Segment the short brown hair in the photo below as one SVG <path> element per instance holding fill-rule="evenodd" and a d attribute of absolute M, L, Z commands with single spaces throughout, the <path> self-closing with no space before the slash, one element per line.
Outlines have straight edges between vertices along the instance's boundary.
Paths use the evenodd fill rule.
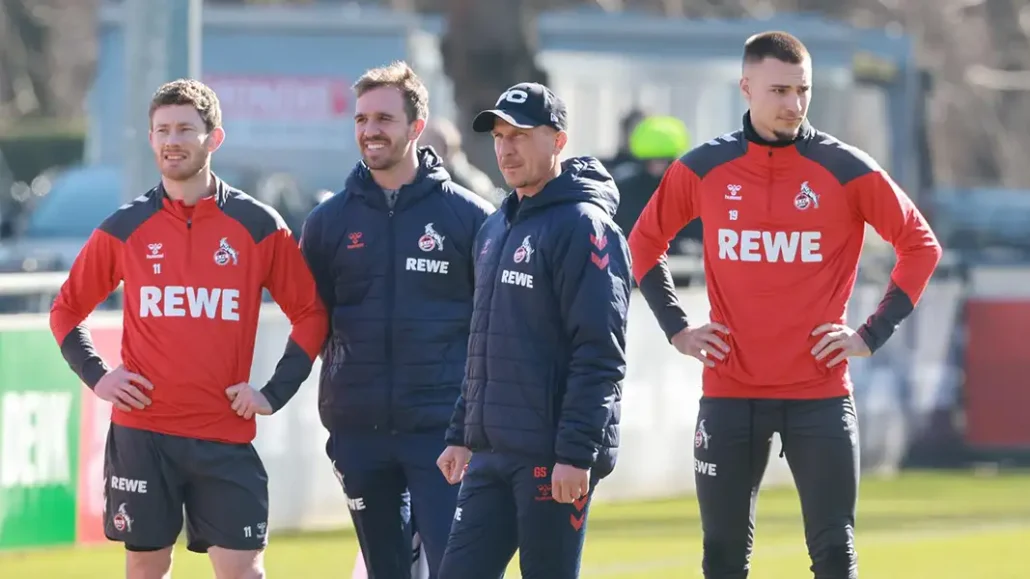
<path fill-rule="evenodd" d="M 428 119 L 428 104 L 429 98 L 428 91 L 422 81 L 407 63 L 403 61 L 395 61 L 387 66 L 371 69 L 366 72 L 358 79 L 353 88 L 358 98 L 367 92 L 381 87 L 393 87 L 401 91 L 405 104 L 405 111 L 409 122 L 419 119 Z"/>
<path fill-rule="evenodd" d="M 745 42 L 743 58 L 743 63 L 758 63 L 769 57 L 790 64 L 801 64 L 810 57 L 808 50 L 800 40 L 789 33 L 778 31 L 769 31 L 752 36 Z"/>
<path fill-rule="evenodd" d="M 157 109 L 165 106 L 188 105 L 195 108 L 208 131 L 222 126 L 222 114 L 219 101 L 214 91 L 202 82 L 192 79 L 180 79 L 163 84 L 155 93 L 150 104 L 149 113 L 151 120 Z"/>

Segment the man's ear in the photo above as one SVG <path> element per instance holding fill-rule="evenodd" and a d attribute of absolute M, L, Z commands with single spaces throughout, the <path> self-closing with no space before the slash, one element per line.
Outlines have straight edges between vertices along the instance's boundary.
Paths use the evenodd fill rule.
<path fill-rule="evenodd" d="M 209 152 L 212 153 L 216 151 L 224 142 L 226 135 L 224 128 L 220 127 L 216 127 L 209 132 L 206 145 Z"/>
<path fill-rule="evenodd" d="M 751 89 L 748 77 L 742 76 L 739 82 L 739 85 L 741 93 L 746 102 L 750 103 L 751 97 Z"/>
<path fill-rule="evenodd" d="M 417 119 L 410 125 L 408 138 L 412 141 L 418 141 L 422 134 L 425 129 L 427 123 L 425 119 Z"/>
<path fill-rule="evenodd" d="M 562 154 L 561 153 L 567 144 L 568 140 L 568 134 L 564 131 L 559 131 L 556 135 L 555 142 L 555 146 L 554 153 L 557 155 Z"/>

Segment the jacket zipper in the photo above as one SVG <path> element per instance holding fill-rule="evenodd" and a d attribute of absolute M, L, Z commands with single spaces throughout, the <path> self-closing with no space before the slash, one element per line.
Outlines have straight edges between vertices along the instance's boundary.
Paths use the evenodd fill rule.
<path fill-rule="evenodd" d="M 395 282 L 396 260 L 394 212 L 391 208 L 388 213 L 388 272 L 387 276 L 388 294 L 386 332 L 387 346 L 386 359 L 389 370 L 389 377 L 387 391 L 387 412 L 386 423 L 387 431 L 392 433 L 394 429 L 393 418 L 393 394 L 395 375 L 393 360 L 394 349 L 393 330 L 393 321 L 395 313 Z"/>
<path fill-rule="evenodd" d="M 187 270 L 191 266 L 192 256 L 192 217 L 186 219 L 187 234 L 186 255 L 186 262 Z"/>
<path fill-rule="evenodd" d="M 774 180 L 773 149 L 770 147 L 768 151 L 769 167 L 768 173 L 767 202 L 767 215 L 771 216 L 772 212 L 772 200 Z"/>

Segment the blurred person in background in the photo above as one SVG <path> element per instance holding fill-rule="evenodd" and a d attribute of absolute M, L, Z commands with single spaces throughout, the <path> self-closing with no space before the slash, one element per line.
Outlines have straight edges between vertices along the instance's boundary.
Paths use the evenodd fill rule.
<path fill-rule="evenodd" d="M 268 541 L 268 476 L 251 442 L 256 434 L 255 415 L 270 415 L 286 405 L 307 377 L 327 335 L 327 318 L 309 270 L 280 214 L 226 183 L 210 172 L 211 156 L 225 140 L 219 101 L 212 89 L 195 80 L 178 80 L 159 87 L 150 104 L 150 141 L 162 179 L 156 187 L 112 214 L 95 230 L 75 260 L 50 313 L 51 328 L 70 367 L 98 397 L 113 404 L 104 464 L 105 536 L 125 544 L 127 579 L 170 577 L 173 547 L 185 522 L 188 550 L 209 555 L 217 578 L 254 579 L 264 578 L 263 553 Z M 260 391 L 248 385 L 263 290 L 267 288 L 293 325 L 286 349 L 272 377 Z M 124 281 L 123 365 L 111 369 L 99 355 L 83 320 Z"/>
<path fill-rule="evenodd" d="M 416 145 L 428 118 L 428 91 L 408 64 L 397 62 L 367 71 L 355 82 L 355 137 L 362 159 L 353 169 L 343 190 L 314 208 L 302 229 L 301 244 L 330 317 L 330 339 L 324 351 L 319 390 L 319 413 L 329 435 L 326 450 L 347 498 L 368 576 L 378 579 L 407 579 L 412 576 L 412 544 L 420 540 L 427 557 L 430 576 L 435 578 L 454 516 L 457 491 L 436 471 L 436 459 L 444 448 L 444 434 L 460 391 L 465 369 L 473 295 L 473 243 L 477 232 L 493 209 L 485 200 L 453 181 L 434 150 Z M 413 538 L 412 519 L 419 537 Z"/>
<path fill-rule="evenodd" d="M 545 85 L 521 82 L 502 93 L 493 109 L 479 113 L 472 124 L 475 132 L 492 132 L 498 165 L 512 191 L 479 232 L 475 245 L 476 286 L 466 379 L 446 437 L 448 447 L 439 460 L 440 470 L 452 484 L 461 483 L 458 507 L 440 574 L 441 579 L 494 579 L 503 573 L 517 549 L 523 578 L 571 579 L 578 577 L 591 498 L 598 482 L 614 470 L 618 448 L 621 389 L 626 369 L 626 328 L 630 294 L 629 256 L 625 239 L 612 220 L 619 202 L 618 188 L 599 161 L 591 156 L 559 160 L 568 140 L 566 104 Z"/>
<path fill-rule="evenodd" d="M 705 579 L 744 579 L 749 575 L 758 491 L 769 459 L 771 435 L 777 431 L 799 493 L 812 572 L 816 579 L 854 579 L 858 577 L 855 529 L 859 476 L 859 434 L 847 358 L 869 356 L 882 346 L 916 306 L 942 254 L 933 231 L 911 200 L 867 153 L 812 128 L 806 120 L 812 89 L 811 55 L 798 39 L 784 32 L 769 32 L 751 37 L 745 42 L 740 89 L 749 106 L 741 130 L 710 140 L 671 165 L 630 235 L 634 277 L 667 338 L 678 351 L 703 362 L 702 392 L 695 436 L 695 480 L 703 530 L 703 571 Z M 712 322 L 691 326 L 678 302 L 665 257 L 669 242 L 684 225 L 699 217 L 704 221 L 705 269 Z M 867 222 L 894 248 L 897 259 L 887 291 L 878 308 L 856 331 L 845 325 L 845 311 L 853 290 Z"/>
<path fill-rule="evenodd" d="M 444 166 L 454 182 L 470 190 L 479 195 L 495 206 L 499 204 L 504 194 L 503 190 L 495 186 L 487 175 L 469 162 L 463 150 L 462 145 L 461 133 L 453 123 L 446 119 L 434 119 L 427 121 L 426 127 L 419 140 L 419 145 L 430 147 L 441 157 Z"/>
<path fill-rule="evenodd" d="M 690 144 L 690 135 L 683 122 L 674 117 L 660 116 L 652 116 L 645 119 L 637 125 L 630 137 L 629 150 L 636 162 L 619 165 L 620 171 L 613 175 L 620 193 L 620 202 L 614 219 L 627 236 L 653 194 L 657 189 L 666 170 L 670 164 L 688 151 Z M 686 230 L 700 229 L 692 223 Z M 693 234 L 699 239 L 701 235 L 697 232 Z"/>
<path fill-rule="evenodd" d="M 619 126 L 619 140 L 615 154 L 612 158 L 600 160 L 602 164 L 614 178 L 619 166 L 625 163 L 633 164 L 637 162 L 630 148 L 630 142 L 631 136 L 639 123 L 649 116 L 643 109 L 635 108 L 627 112 L 620 121 Z"/>

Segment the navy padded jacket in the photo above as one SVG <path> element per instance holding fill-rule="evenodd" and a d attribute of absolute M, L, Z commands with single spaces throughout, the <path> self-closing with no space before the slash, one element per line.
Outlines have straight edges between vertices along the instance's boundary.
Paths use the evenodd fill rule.
<path fill-rule="evenodd" d="M 453 182 L 432 148 L 419 150 L 420 168 L 415 181 L 403 187 L 392 210 L 365 164 L 359 163 L 347 180 L 345 189 L 317 206 L 308 217 L 302 230 L 301 245 L 331 319 L 330 337 L 324 349 L 319 391 L 319 408 L 322 421 L 328 430 L 427 431 L 444 432 L 459 394 L 465 368 L 473 294 L 472 246 L 478 231 L 493 208 L 480 197 Z"/>
<path fill-rule="evenodd" d="M 630 261 L 626 239 L 613 220 L 620 199 L 615 183 L 597 159 L 579 156 L 563 163 L 563 172 L 536 195 L 520 201 L 513 192 L 483 226 L 476 241 L 476 286 L 465 383 L 446 436 L 448 444 L 466 446 L 475 452 L 487 450 L 593 469 L 596 476 L 605 477 L 614 467 L 618 448 L 621 389 L 626 369 L 626 327 L 631 288 Z"/>

